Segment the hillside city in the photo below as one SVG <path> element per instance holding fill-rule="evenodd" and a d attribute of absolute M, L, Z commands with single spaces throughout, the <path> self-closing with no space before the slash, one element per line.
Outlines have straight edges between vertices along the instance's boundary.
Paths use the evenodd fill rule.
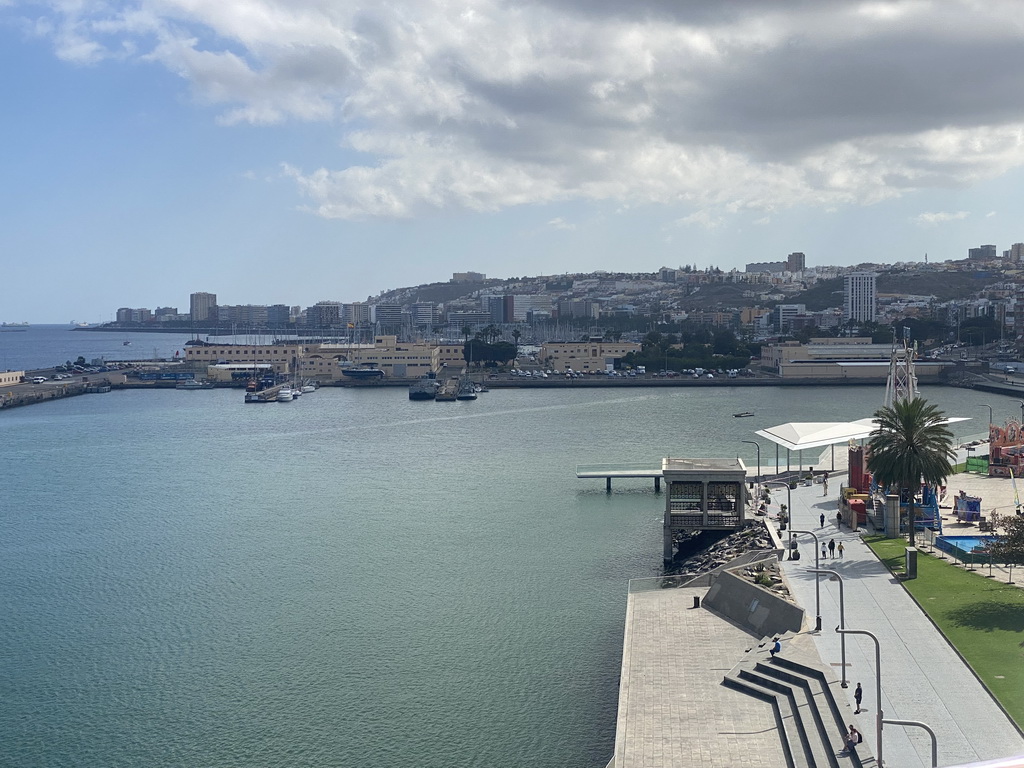
<path fill-rule="evenodd" d="M 888 338 L 895 323 L 914 327 L 913 337 L 918 341 L 988 343 L 1024 335 L 1024 313 L 1017 307 L 1024 302 L 1024 243 L 999 253 L 993 244 L 970 249 L 965 260 L 939 262 L 863 263 L 852 267 L 808 266 L 804 253 L 790 253 L 785 261 L 748 263 L 744 270 L 694 267 L 664 268 L 655 273 L 594 273 L 496 279 L 474 272 L 456 273 L 447 282 L 395 289 L 356 303 L 322 299 L 309 307 L 219 303 L 217 293 L 193 292 L 187 314 L 174 307 L 118 309 L 112 328 L 189 331 L 216 335 L 260 332 L 357 338 L 389 332 L 403 339 L 441 340 L 467 337 L 485 327 L 496 329 L 496 338 L 511 340 L 513 329 L 524 344 L 607 333 L 637 341 L 651 329 L 705 326 L 729 330 L 750 343 L 786 337 L 802 338 L 864 334 Z"/>

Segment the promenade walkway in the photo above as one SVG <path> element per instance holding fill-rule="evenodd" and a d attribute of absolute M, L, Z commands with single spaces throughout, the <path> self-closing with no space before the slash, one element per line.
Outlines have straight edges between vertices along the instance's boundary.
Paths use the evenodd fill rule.
<path fill-rule="evenodd" d="M 909 595 L 856 534 L 845 526 L 837 530 L 836 519 L 839 478 L 835 478 L 828 497 L 823 497 L 821 484 L 791 490 L 791 528 L 814 532 L 820 541 L 843 542 L 845 557 L 821 560 L 820 567 L 836 570 L 844 579 L 846 628 L 869 630 L 879 638 L 881 647 L 882 705 L 885 718 L 924 721 L 938 734 L 938 765 L 943 766 L 1024 754 L 1024 737 Z M 862 713 L 854 716 L 854 723 L 868 741 L 875 742 L 875 645 L 868 636 L 846 636 L 848 694 L 851 705 L 857 681 L 864 689 Z M 930 767 L 930 738 L 920 729 L 886 725 L 883 732 L 884 764 L 901 768 Z M 813 636 L 819 656 L 840 678 L 841 639 L 834 629 L 839 623 L 839 585 L 823 576 L 820 583 L 822 632 Z M 812 537 L 798 536 L 801 560 L 784 562 L 783 567 L 795 599 L 805 608 L 809 624 L 815 626 L 815 576 L 806 571 L 815 564 Z M 786 499 L 786 488 L 773 488 L 773 511 Z M 820 526 L 820 514 L 825 515 L 825 526 Z"/>

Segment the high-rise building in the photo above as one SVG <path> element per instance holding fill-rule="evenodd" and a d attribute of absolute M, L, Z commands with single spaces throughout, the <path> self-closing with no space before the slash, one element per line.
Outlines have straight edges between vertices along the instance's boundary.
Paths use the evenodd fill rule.
<path fill-rule="evenodd" d="M 846 275 L 844 279 L 844 319 L 865 322 L 875 322 L 877 317 L 877 297 L 876 288 L 877 274 L 872 272 L 853 272 Z"/>
<path fill-rule="evenodd" d="M 1024 259 L 1024 243 L 1014 243 L 1009 250 L 1004 251 L 1003 257 L 1015 263 L 1021 263 Z"/>
<path fill-rule="evenodd" d="M 997 250 L 996 245 L 992 244 L 982 245 L 976 248 L 969 249 L 968 254 L 968 258 L 971 260 L 992 260 L 997 258 Z"/>
<path fill-rule="evenodd" d="M 214 310 L 217 304 L 217 295 L 212 293 L 199 292 L 190 294 L 190 316 L 193 323 L 198 322 L 205 322 L 217 319 Z"/>
<path fill-rule="evenodd" d="M 341 324 L 342 306 L 341 302 L 331 301 L 320 301 L 306 309 L 306 326 L 312 328 L 320 328 L 324 329 L 333 327 L 337 327 Z"/>
<path fill-rule="evenodd" d="M 801 272 L 806 268 L 806 258 L 804 253 L 800 252 L 793 252 L 787 258 L 787 271 L 792 273 Z"/>

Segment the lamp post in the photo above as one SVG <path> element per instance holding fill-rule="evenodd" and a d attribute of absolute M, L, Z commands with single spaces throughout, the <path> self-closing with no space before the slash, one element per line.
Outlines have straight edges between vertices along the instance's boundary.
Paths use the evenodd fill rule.
<path fill-rule="evenodd" d="M 761 469 L 760 454 L 760 448 L 759 443 L 753 441 L 745 440 L 740 441 L 743 443 L 754 445 L 757 451 L 757 468 L 758 466 L 756 482 L 760 484 Z"/>
<path fill-rule="evenodd" d="M 993 410 L 991 405 L 985 404 L 979 404 L 978 408 L 979 407 L 987 407 L 989 412 L 989 423 L 990 429 L 993 422 Z"/>
<path fill-rule="evenodd" d="M 789 515 L 792 515 L 791 490 L 788 482 L 776 481 L 767 481 L 762 484 L 765 486 L 778 485 L 785 486 L 787 493 L 787 508 Z"/>
<path fill-rule="evenodd" d="M 836 571 L 828 569 L 809 569 L 811 573 L 824 574 L 828 574 L 839 582 L 839 600 L 840 620 L 839 629 L 845 629 L 844 585 L 844 581 L 841 575 Z M 841 668 L 842 672 L 841 687 L 848 688 L 848 682 L 846 676 L 846 646 L 845 635 L 841 635 Z"/>
<path fill-rule="evenodd" d="M 816 603 L 816 632 L 820 632 L 822 627 L 820 604 L 820 575 L 816 572 L 820 570 L 819 551 L 820 546 L 817 535 L 810 531 L 795 530 L 790 527 L 790 537 L 791 541 L 794 534 L 807 534 L 813 536 L 815 543 L 815 568 L 810 571 L 816 573 L 816 578 L 815 591 L 816 595 L 815 599 Z"/>
<path fill-rule="evenodd" d="M 924 723 L 919 721 L 886 719 L 882 722 L 886 724 L 917 727 L 924 729 L 929 735 L 931 739 L 931 768 L 938 768 L 937 747 L 937 738 L 934 730 Z"/>
<path fill-rule="evenodd" d="M 868 636 L 874 641 L 875 647 L 876 681 L 876 762 L 877 766 L 884 766 L 882 748 L 882 732 L 883 718 L 881 694 L 880 644 L 877 636 L 867 630 L 853 629 L 844 629 L 837 627 L 836 632 L 842 634 L 859 634 Z"/>

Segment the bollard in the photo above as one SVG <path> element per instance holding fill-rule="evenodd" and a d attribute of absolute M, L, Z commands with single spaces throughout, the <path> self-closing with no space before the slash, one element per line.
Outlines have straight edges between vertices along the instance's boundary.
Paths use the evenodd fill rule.
<path fill-rule="evenodd" d="M 696 609 L 700 607 L 700 596 L 695 595 L 693 598 L 693 608 Z"/>

